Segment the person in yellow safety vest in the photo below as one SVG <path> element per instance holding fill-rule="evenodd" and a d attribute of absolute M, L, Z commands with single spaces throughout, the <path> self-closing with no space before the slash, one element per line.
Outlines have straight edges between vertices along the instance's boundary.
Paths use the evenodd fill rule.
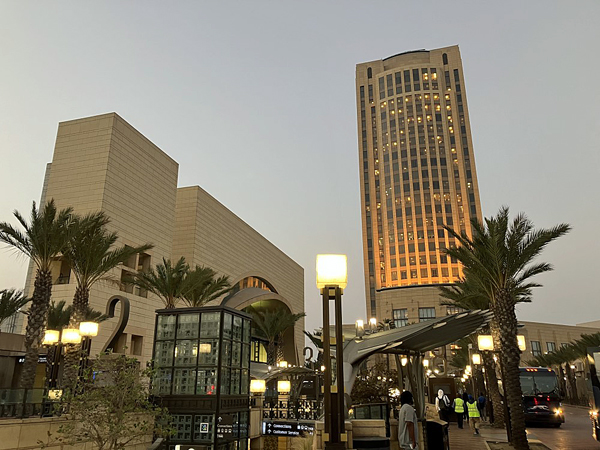
<path fill-rule="evenodd" d="M 480 413 L 477 406 L 477 402 L 474 400 L 473 396 L 469 395 L 467 405 L 468 413 L 470 421 L 470 425 L 473 430 L 475 435 L 479 434 Z"/>
<path fill-rule="evenodd" d="M 463 429 L 463 424 L 465 408 L 465 404 L 462 398 L 460 393 L 457 393 L 456 397 L 453 402 L 452 407 L 457 416 L 458 428 Z"/>

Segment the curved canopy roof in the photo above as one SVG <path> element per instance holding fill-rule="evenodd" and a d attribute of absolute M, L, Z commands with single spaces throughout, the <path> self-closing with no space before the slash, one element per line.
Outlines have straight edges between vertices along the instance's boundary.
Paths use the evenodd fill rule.
<path fill-rule="evenodd" d="M 361 339 L 354 339 L 346 342 L 344 349 L 344 360 L 353 365 L 365 359 L 375 353 L 423 353 L 456 341 L 471 334 L 489 322 L 492 314 L 489 310 L 473 310 L 447 316 L 397 328 L 366 335 Z"/>

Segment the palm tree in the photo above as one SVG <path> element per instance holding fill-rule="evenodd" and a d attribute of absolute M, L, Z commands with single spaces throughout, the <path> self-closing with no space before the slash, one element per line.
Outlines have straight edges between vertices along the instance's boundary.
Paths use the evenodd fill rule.
<path fill-rule="evenodd" d="M 458 233 L 448 226 L 444 228 L 459 242 L 460 246 L 447 249 L 447 254 L 455 258 L 463 265 L 465 277 L 478 292 L 485 292 L 490 301 L 490 305 L 499 329 L 500 346 L 499 351 L 500 360 L 505 376 L 505 394 L 511 413 L 512 444 L 516 450 L 528 450 L 529 446 L 527 440 L 519 374 L 520 352 L 517 341 L 517 323 L 515 304 L 521 297 L 530 295 L 531 289 L 540 285 L 529 280 L 534 276 L 552 270 L 552 266 L 547 263 L 533 262 L 548 244 L 569 231 L 570 225 L 561 224 L 549 229 L 534 230 L 532 222 L 523 214 L 518 215 L 510 222 L 508 207 L 502 207 L 496 216 L 486 219 L 484 224 L 472 219 L 473 238 L 469 238 L 466 233 Z"/>
<path fill-rule="evenodd" d="M 189 265 L 185 262 L 185 258 L 181 257 L 174 266 L 170 259 L 163 258 L 163 262 L 156 265 L 154 270 L 152 268 L 147 272 L 139 272 L 133 277 L 125 282 L 145 290 L 153 293 L 161 299 L 167 309 L 171 309 L 175 308 L 177 303 L 182 299 L 186 290 L 185 280 L 189 270 Z"/>
<path fill-rule="evenodd" d="M 26 305 L 31 299 L 24 297 L 22 291 L 13 289 L 0 290 L 0 327 L 3 322 L 11 317 L 20 311 L 22 307 Z"/>
<path fill-rule="evenodd" d="M 66 306 L 66 301 L 62 300 L 57 303 L 52 301 L 48 309 L 47 329 L 60 331 L 64 328 L 68 327 L 70 322 L 72 306 Z"/>
<path fill-rule="evenodd" d="M 460 281 L 451 286 L 440 286 L 440 295 L 448 300 L 442 303 L 443 305 L 454 306 L 467 310 L 486 310 L 491 308 L 489 297 L 480 288 L 471 278 L 467 278 Z M 482 361 L 485 368 L 485 376 L 492 406 L 494 426 L 505 427 L 504 409 L 498 383 L 496 365 L 491 355 L 486 352 L 482 352 Z M 499 348 L 499 335 L 497 323 L 492 319 L 489 325 L 483 329 L 482 334 L 486 334 L 489 328 L 490 333 L 496 340 L 496 344 Z M 525 302 L 530 301 L 530 297 L 523 294 L 519 301 Z"/>
<path fill-rule="evenodd" d="M 89 304 L 89 293 L 92 286 L 107 275 L 113 269 L 137 254 L 152 248 L 151 243 L 136 247 L 125 246 L 113 247 L 118 239 L 118 233 L 107 231 L 106 226 L 111 221 L 102 211 L 81 217 L 75 216 L 73 222 L 73 230 L 69 245 L 65 248 L 64 256 L 70 264 L 77 283 L 73 303 L 73 312 L 70 325 L 77 328 L 83 319 Z"/>
<path fill-rule="evenodd" d="M 150 243 L 137 247 L 123 246 L 113 247 L 119 238 L 117 233 L 108 231 L 106 227 L 110 222 L 109 218 L 102 212 L 95 212 L 82 217 L 75 216 L 73 220 L 71 238 L 64 252 L 64 257 L 70 264 L 77 283 L 73 300 L 70 322 L 70 328 L 79 328 L 80 323 L 84 320 L 89 307 L 89 298 L 90 290 L 95 283 L 104 278 L 113 269 L 136 255 L 153 247 Z M 81 345 L 74 345 L 67 348 L 65 356 L 65 370 L 63 376 L 63 386 L 68 389 L 72 388 L 77 378 L 77 364 L 80 357 Z"/>
<path fill-rule="evenodd" d="M 51 264 L 64 250 L 69 238 L 72 208 L 66 208 L 58 212 L 54 200 L 50 200 L 44 207 L 38 210 L 34 201 L 29 222 L 16 210 L 14 214 L 23 231 L 5 222 L 0 223 L 0 242 L 7 244 L 31 259 L 36 267 L 36 273 L 31 307 L 26 329 L 25 340 L 26 354 L 20 382 L 21 388 L 32 388 L 34 383 L 38 361 L 39 349 L 42 342 L 47 318 L 47 313 L 52 291 L 52 281 Z"/>
<path fill-rule="evenodd" d="M 258 334 L 268 341 L 267 352 L 267 363 L 273 365 L 277 362 L 283 360 L 284 334 L 287 330 L 295 325 L 297 321 L 306 316 L 305 312 L 294 314 L 284 308 L 265 310 L 259 310 L 251 306 L 250 311 L 253 317 L 253 323 Z"/>
<path fill-rule="evenodd" d="M 231 287 L 228 276 L 222 276 L 215 279 L 216 273 L 212 268 L 201 266 L 196 266 L 194 270 L 190 270 L 186 275 L 183 290 L 183 301 L 191 307 L 200 307 L 211 301 L 220 297 L 231 290 Z"/>

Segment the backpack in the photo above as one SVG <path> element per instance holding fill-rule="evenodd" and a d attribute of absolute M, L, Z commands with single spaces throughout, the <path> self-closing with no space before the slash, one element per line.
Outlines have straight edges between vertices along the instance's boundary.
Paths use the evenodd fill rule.
<path fill-rule="evenodd" d="M 441 400 L 440 398 L 439 404 L 440 410 L 445 411 L 450 411 L 450 401 L 447 395 L 445 393 L 442 398 Z"/>

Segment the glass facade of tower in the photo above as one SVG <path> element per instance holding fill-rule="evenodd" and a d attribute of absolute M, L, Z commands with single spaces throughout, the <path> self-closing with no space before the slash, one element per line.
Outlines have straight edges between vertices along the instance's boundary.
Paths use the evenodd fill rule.
<path fill-rule="evenodd" d="M 462 271 L 459 264 L 445 255 L 443 250 L 456 244 L 442 226 L 447 225 L 458 231 L 471 233 L 470 218 L 481 218 L 481 213 L 460 53 L 457 46 L 438 50 L 410 52 L 385 59 L 357 65 L 356 75 L 363 232 L 367 297 L 367 309 L 370 316 L 376 316 L 375 290 L 389 287 L 449 283 L 457 281 Z"/>

